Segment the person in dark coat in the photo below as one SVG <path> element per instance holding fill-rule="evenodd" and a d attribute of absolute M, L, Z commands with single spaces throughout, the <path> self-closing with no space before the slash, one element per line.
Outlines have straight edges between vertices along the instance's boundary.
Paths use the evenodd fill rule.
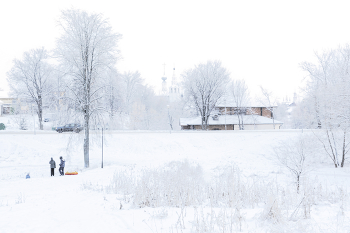
<path fill-rule="evenodd" d="M 52 157 L 51 158 L 51 159 L 49 163 L 50 164 L 51 172 L 51 176 L 54 176 L 54 169 L 56 168 L 56 164 Z"/>
<path fill-rule="evenodd" d="M 60 165 L 59 163 L 60 166 L 59 171 L 61 176 L 65 175 L 64 174 L 65 161 L 62 157 L 61 155 L 60 160 Z"/>

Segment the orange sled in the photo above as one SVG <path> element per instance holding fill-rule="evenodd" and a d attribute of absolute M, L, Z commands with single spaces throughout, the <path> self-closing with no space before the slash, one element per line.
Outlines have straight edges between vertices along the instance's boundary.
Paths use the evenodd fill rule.
<path fill-rule="evenodd" d="M 65 175 L 78 175 L 78 172 L 74 171 L 76 172 L 66 172 Z"/>

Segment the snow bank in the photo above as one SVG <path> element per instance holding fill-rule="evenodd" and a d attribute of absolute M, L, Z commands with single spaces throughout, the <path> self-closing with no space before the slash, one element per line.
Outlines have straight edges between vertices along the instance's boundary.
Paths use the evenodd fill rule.
<path fill-rule="evenodd" d="M 206 206 L 194 206 L 183 209 L 179 207 L 135 208 L 130 203 L 123 201 L 126 196 L 111 192 L 107 188 L 112 182 L 117 171 L 138 171 L 158 168 L 173 161 L 188 161 L 201 167 L 204 179 L 209 180 L 231 164 L 239 168 L 243 179 L 261 179 L 267 181 L 276 181 L 280 184 L 292 186 L 293 184 L 286 171 L 272 160 L 271 148 L 281 140 L 293 137 L 301 131 L 281 131 L 201 132 L 133 132 L 106 132 L 104 140 L 104 168 L 100 169 L 102 153 L 100 132 L 92 133 L 93 142 L 90 154 L 90 169 L 84 169 L 83 157 L 82 134 L 42 132 L 32 134 L 28 132 L 23 133 L 0 132 L 0 208 L 0 232 L 63 232 L 67 231 L 80 232 L 174 232 L 178 231 L 191 232 L 202 229 L 206 221 L 214 217 L 217 221 L 222 214 L 231 214 L 229 209 L 214 209 L 215 214 Z M 316 232 L 334 227 L 334 222 L 338 221 L 338 228 L 349 229 L 345 220 L 350 217 L 346 208 L 343 215 L 336 217 L 341 204 L 335 199 L 332 203 L 328 201 L 321 205 L 313 206 L 311 212 L 312 228 Z M 322 181 L 323 189 L 332 190 L 328 187 L 345 187 L 350 184 L 349 166 L 343 169 L 334 169 L 327 159 L 320 159 L 316 165 L 312 175 Z M 242 208 L 240 213 L 232 212 L 238 218 L 243 216 L 247 224 L 242 226 L 242 231 L 269 232 L 277 225 L 262 225 L 261 218 L 257 217 L 264 213 L 264 206 L 256 206 L 256 208 L 247 210 Z M 65 170 L 79 171 L 79 175 L 59 177 L 57 168 L 55 177 L 50 177 L 49 161 L 52 156 L 58 165 L 60 155 L 67 160 Z M 304 227 L 309 219 L 296 224 L 286 223 L 294 233 L 301 229 L 312 229 Z M 29 171 L 32 178 L 24 179 Z M 346 201 L 347 190 L 343 188 Z M 197 223 L 192 222 L 197 218 Z M 222 222 L 226 219 L 221 217 Z"/>

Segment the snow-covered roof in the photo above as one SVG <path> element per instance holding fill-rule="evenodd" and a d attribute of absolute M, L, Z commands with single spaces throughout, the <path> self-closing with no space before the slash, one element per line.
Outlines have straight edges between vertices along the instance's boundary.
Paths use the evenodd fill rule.
<path fill-rule="evenodd" d="M 237 107 L 237 105 L 233 99 L 231 98 L 221 98 L 217 103 L 215 106 L 218 107 Z M 242 107 L 266 107 L 266 106 L 260 103 L 252 101 L 251 101 L 243 105 Z M 271 106 L 274 107 L 278 107 L 276 106 Z"/>
<path fill-rule="evenodd" d="M 218 115 L 218 120 L 213 120 L 212 116 L 210 116 L 209 121 L 209 125 L 225 125 L 231 124 L 238 125 L 239 123 L 237 115 L 220 115 L 219 117 Z M 252 124 L 273 124 L 273 120 L 269 118 L 257 115 L 243 115 L 243 120 L 244 124 L 248 125 Z M 180 118 L 180 124 L 181 126 L 192 125 L 201 125 L 201 117 L 194 117 L 192 118 Z M 283 122 L 275 120 L 275 124 L 283 124 Z"/>

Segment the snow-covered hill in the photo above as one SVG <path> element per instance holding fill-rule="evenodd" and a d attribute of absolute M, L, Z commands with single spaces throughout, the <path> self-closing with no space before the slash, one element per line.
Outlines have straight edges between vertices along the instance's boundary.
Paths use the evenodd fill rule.
<path fill-rule="evenodd" d="M 229 165 L 239 169 L 241 178 L 249 182 L 256 179 L 262 182 L 274 182 L 282 187 L 294 186 L 288 172 L 274 161 L 272 155 L 272 148 L 279 141 L 294 137 L 302 131 L 285 131 L 205 132 L 151 132 L 147 131 L 107 132 L 104 136 L 103 154 L 104 158 L 104 169 L 100 168 L 102 155 L 100 132 L 93 133 L 92 137 L 94 142 L 90 154 L 90 169 L 84 169 L 83 165 L 82 134 L 68 133 L 59 134 L 51 131 L 25 133 L 6 131 L 0 132 L 0 217 L 0 232 L 156 232 L 197 232 L 203 230 L 203 222 L 197 226 L 193 221 L 198 218 L 198 206 L 188 204 L 184 207 L 165 206 L 154 208 L 149 207 L 139 208 L 132 204 L 132 195 L 124 196 L 109 189 L 115 180 L 115 171 L 125 171 L 122 177 L 127 177 L 129 170 L 139 174 L 146 171 L 163 167 L 173 161 L 187 161 L 191 164 L 197 164 L 202 168 L 205 180 L 209 182 L 222 168 Z M 264 211 L 264 203 L 254 207 L 241 206 L 244 217 L 241 228 L 242 232 L 303 232 L 297 229 L 311 229 L 315 232 L 348 232 L 350 228 L 346 223 L 349 219 L 348 203 L 343 205 L 344 213 L 339 216 L 339 200 L 331 200 L 327 202 L 319 202 L 311 207 L 311 219 L 299 219 L 295 222 L 285 219 L 283 224 L 290 227 L 278 230 L 282 223 L 274 224 L 259 217 Z M 331 191 L 333 187 L 343 187 L 344 197 L 343 202 L 347 201 L 348 193 L 346 189 L 350 183 L 350 166 L 340 169 L 334 169 L 326 157 L 321 156 L 315 159 L 315 166 L 308 179 L 314 181 L 316 177 L 324 189 Z M 52 156 L 58 165 L 60 155 L 66 159 L 66 171 L 79 171 L 79 176 L 58 176 L 58 168 L 54 177 L 50 177 L 49 161 Z M 203 203 L 200 207 L 204 214 L 202 219 L 209 219 L 208 205 Z M 222 209 L 215 207 L 216 219 Z M 24 179 L 27 172 L 31 175 L 31 179 Z M 293 213 L 285 213 L 281 210 L 287 217 Z M 231 232 L 238 230 L 237 225 Z"/>

